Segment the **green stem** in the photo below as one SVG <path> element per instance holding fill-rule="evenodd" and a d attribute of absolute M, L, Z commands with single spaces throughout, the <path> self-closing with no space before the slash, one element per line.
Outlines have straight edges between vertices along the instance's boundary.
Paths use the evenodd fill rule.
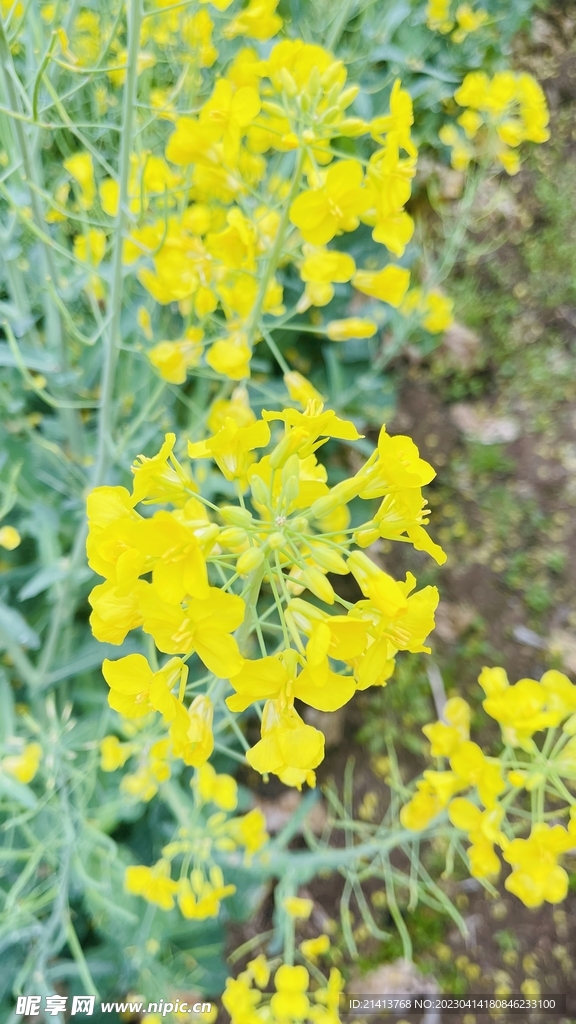
<path fill-rule="evenodd" d="M 248 343 L 252 348 L 269 285 L 277 269 L 281 254 L 289 221 L 290 208 L 299 190 L 306 156 L 306 148 L 299 148 L 290 189 L 288 193 L 273 246 L 268 257 L 266 268 L 261 278 L 258 292 L 250 316 L 248 328 Z"/>
<path fill-rule="evenodd" d="M 92 978 L 86 959 L 70 917 L 68 913 L 66 928 L 66 936 L 69 947 L 78 968 L 79 977 L 82 982 L 84 992 L 88 995 L 92 995 L 101 998 Z"/>
<path fill-rule="evenodd" d="M 5 650 L 13 662 L 15 667 L 20 674 L 24 682 L 31 686 L 36 686 L 37 681 L 36 670 L 23 650 L 11 634 L 0 625 L 0 644 Z"/>
<path fill-rule="evenodd" d="M 71 593 L 77 574 L 78 569 L 86 562 L 85 545 L 87 529 L 84 519 L 78 528 L 71 557 L 67 575 L 60 583 L 56 602 L 54 606 L 47 637 L 38 663 L 37 674 L 35 685 L 42 689 L 49 685 L 48 675 L 56 650 L 59 638 L 67 618 L 73 614 L 74 608 L 74 603 L 71 597 Z"/>
<path fill-rule="evenodd" d="M 288 374 L 290 372 L 290 368 L 277 346 L 268 330 L 263 326 L 261 326 L 262 334 L 270 350 L 278 363 L 284 374 Z"/>
<path fill-rule="evenodd" d="M 408 961 L 412 961 L 412 942 L 406 925 L 397 903 L 396 898 L 393 880 L 386 871 L 385 880 L 387 901 L 389 910 L 402 942 L 404 959 Z"/>
<path fill-rule="evenodd" d="M 237 632 L 236 637 L 239 646 L 241 650 L 246 644 L 252 630 L 253 624 L 257 614 L 257 604 L 263 577 L 265 570 L 265 563 L 252 571 L 248 588 L 245 598 L 246 612 L 244 620 Z"/>
<path fill-rule="evenodd" d="M 127 220 L 129 193 L 130 159 L 135 122 L 135 108 L 137 95 L 139 38 L 142 17 L 141 0 L 131 0 L 128 10 L 128 45 L 127 74 L 124 92 L 123 117 L 121 139 L 119 185 L 119 203 L 115 229 L 114 249 L 112 263 L 112 286 L 110 306 L 110 323 L 104 347 L 104 358 L 101 382 L 101 401 L 98 431 L 98 445 L 93 480 L 94 487 L 100 485 L 105 478 L 112 453 L 113 443 L 112 437 L 114 414 L 114 383 L 120 340 L 120 330 L 123 284 L 122 264 L 124 231 Z"/>
<path fill-rule="evenodd" d="M 39 185 L 37 170 L 28 138 L 23 124 L 15 119 L 12 123 L 22 165 L 24 183 L 29 184 L 30 204 L 32 212 L 32 220 L 38 231 L 41 238 L 42 267 L 44 282 L 49 275 L 55 283 L 59 277 L 50 244 L 45 240 L 48 236 L 47 227 L 37 192 L 31 185 Z M 67 358 L 60 315 L 45 285 L 42 291 L 45 336 L 49 339 L 54 339 L 63 369 L 67 369 Z M 11 107 L 15 112 L 19 112 L 20 106 L 13 78 L 16 74 L 2 19 L 0 17 L 0 63 L 5 94 Z M 82 433 L 77 415 L 71 409 L 62 409 L 60 415 L 67 434 L 71 449 L 77 456 L 81 454 Z"/>

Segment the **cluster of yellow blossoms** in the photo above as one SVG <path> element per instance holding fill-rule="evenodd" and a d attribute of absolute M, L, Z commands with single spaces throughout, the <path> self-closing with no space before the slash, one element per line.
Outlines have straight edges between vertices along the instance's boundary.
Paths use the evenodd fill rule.
<path fill-rule="evenodd" d="M 369 121 L 346 113 L 359 93 L 359 86 L 348 84 L 345 64 L 320 46 L 288 38 L 272 46 L 264 60 L 252 45 L 239 48 L 208 96 L 192 114 L 178 115 L 166 90 L 151 90 L 152 113 L 174 125 L 162 157 L 145 150 L 132 155 L 128 189 L 129 226 L 122 256 L 152 300 L 161 306 L 177 303 L 183 325 L 179 337 L 159 340 L 146 354 L 157 371 L 168 383 L 183 383 L 189 370 L 200 367 L 239 382 L 249 376 L 254 345 L 272 331 L 313 306 L 324 307 L 334 297 L 334 285 L 347 283 L 372 301 L 370 319 L 351 317 L 322 324 L 315 313 L 314 330 L 335 341 L 372 337 L 387 315 L 378 302 L 401 308 L 411 280 L 409 270 L 390 261 L 388 254 L 402 258 L 415 226 L 406 209 L 418 154 L 411 136 L 413 113 L 411 96 L 397 80 L 392 87 L 388 112 Z M 119 182 L 115 177 L 102 177 L 90 151 L 78 151 L 63 162 L 64 176 L 56 188 L 48 220 L 66 223 L 72 211 L 79 225 L 73 241 L 74 256 L 84 275 L 84 289 L 93 302 L 106 299 L 106 256 L 119 213 Z M 141 43 L 162 46 L 184 40 L 193 67 L 210 67 L 218 53 L 212 42 L 213 23 L 206 6 L 192 16 L 177 8 L 163 12 L 158 4 L 158 14 L 145 19 Z M 282 27 L 275 0 L 251 0 L 248 7 L 222 25 L 225 38 L 269 39 Z M 71 41 L 61 44 L 75 67 L 94 65 L 104 32 L 99 13 L 85 11 L 76 19 Z M 333 247 L 339 236 L 356 230 L 361 223 L 371 227 L 373 239 L 382 245 L 381 269 L 358 269 L 352 256 Z M 418 289 L 407 309 L 425 329 L 437 334 L 452 322 L 451 303 L 434 290 L 430 303 L 443 303 L 443 317 L 427 317 L 428 296 Z M 285 276 L 291 264 L 304 285 L 298 302 L 287 311 L 279 271 Z M 334 140 L 355 140 L 355 155 L 344 159 Z M 141 50 L 139 72 L 154 65 L 154 53 Z M 114 84 L 121 84 L 126 73 L 119 65 L 107 73 Z M 229 4 L 220 0 L 212 5 L 223 11 Z M 119 61 L 125 61 L 125 50 L 116 48 Z M 150 324 L 151 309 L 142 307 Z"/>
<path fill-rule="evenodd" d="M 427 25 L 433 31 L 438 31 L 444 34 L 451 33 L 455 43 L 461 43 L 470 34 L 477 31 L 489 23 L 490 19 L 487 11 L 482 8 L 475 9 L 467 2 L 460 3 L 456 8 L 453 17 L 451 14 L 452 6 L 452 0 L 429 0 L 426 10 Z"/>
<path fill-rule="evenodd" d="M 199 920 L 218 916 L 222 899 L 236 892 L 236 885 L 225 882 L 222 868 L 217 861 L 217 857 L 243 848 L 247 861 L 264 848 L 268 840 L 263 813 L 257 807 L 242 816 L 227 816 L 237 808 L 237 788 L 235 780 L 229 775 L 216 773 L 209 763 L 197 770 L 191 784 L 195 795 L 195 810 L 186 826 L 179 829 L 176 838 L 162 849 L 161 859 L 151 867 L 136 865 L 126 868 L 125 887 L 129 893 L 143 897 L 147 902 L 168 911 L 175 907 L 175 899 L 184 918 Z M 178 880 L 170 877 L 174 860 L 182 860 Z M 218 809 L 206 817 L 204 808 L 211 803 Z"/>
<path fill-rule="evenodd" d="M 525 678 L 511 686 L 503 668 L 484 668 L 478 680 L 485 693 L 484 710 L 500 724 L 504 747 L 499 757 L 488 757 L 479 745 L 469 740 L 470 706 L 460 697 L 448 699 L 441 720 L 422 729 L 430 742 L 430 755 L 449 762 L 449 769 L 426 770 L 417 785 L 417 792 L 402 809 L 399 820 L 410 831 L 424 830 L 446 808 L 450 822 L 469 839 L 467 855 L 471 874 L 478 879 L 497 878 L 501 867 L 495 846 L 501 849 L 503 858 L 512 868 L 504 886 L 530 907 L 563 901 L 568 891 L 568 875 L 558 861 L 560 855 L 576 848 L 576 685 L 556 669 L 545 672 L 540 681 Z M 529 838 L 518 838 L 517 833 L 525 828 L 526 817 L 533 819 Z M 539 747 L 533 736 L 546 730 L 543 742 Z M 546 811 L 547 799 L 555 808 Z M 468 790 L 469 796 L 455 796 Z"/>
<path fill-rule="evenodd" d="M 206 440 L 187 444 L 191 465 L 175 457 L 175 435 L 169 435 L 157 456 L 136 460 L 132 493 L 121 487 L 99 487 L 88 498 L 89 533 L 87 547 L 90 566 L 106 579 L 90 594 L 92 631 L 99 640 L 120 645 L 130 630 L 141 627 L 168 660 L 157 669 L 140 653 L 104 662 L 103 672 L 110 689 L 109 704 L 127 720 L 159 713 L 165 728 L 146 752 L 146 767 L 125 783 L 133 793 L 144 798 L 170 773 L 166 761 L 175 757 L 196 768 L 204 765 L 214 751 L 214 714 L 220 723 L 227 686 L 226 715 L 244 712 L 252 703 L 261 709 L 261 740 L 245 753 L 249 764 L 264 775 L 273 772 L 289 785 L 315 784 L 314 770 L 324 757 L 324 734 L 301 719 L 294 700 L 323 711 L 334 711 L 349 701 L 357 689 L 384 684 L 392 672 L 397 651 L 426 651 L 425 639 L 433 628 L 438 591 L 430 586 L 416 592 L 412 573 L 398 583 L 360 550 L 382 538 L 409 543 L 441 562 L 446 558 L 424 529 L 429 516 L 421 490 L 436 474 L 408 437 L 390 437 L 383 427 L 375 451 L 354 475 L 329 489 L 326 470 L 315 454 L 331 437 L 352 442 L 360 437 L 354 425 L 310 398 L 304 410 L 264 411 L 257 420 L 241 390 L 211 413 L 219 428 Z M 238 504 L 218 505 L 203 497 L 194 478 L 205 477 L 204 460 L 214 461 L 221 475 L 220 494 L 236 489 Z M 327 574 L 354 576 L 364 598 L 353 603 L 338 595 Z M 103 754 L 110 767 L 122 765 L 135 747 L 108 738 Z M 372 517 L 351 528 L 348 504 L 354 499 L 372 503 Z M 288 384 L 302 395 L 310 385 L 292 373 Z M 189 689 L 196 692 L 188 708 L 183 701 Z M 258 607 L 260 593 L 269 604 L 265 611 Z M 151 513 L 150 505 L 172 506 Z M 298 596 L 308 590 L 312 601 Z"/>
<path fill-rule="evenodd" d="M 236 979 L 228 978 L 222 1002 L 231 1019 L 231 1024 L 284 1024 L 303 1021 L 313 1024 L 339 1024 L 340 996 L 344 987 L 344 980 L 337 968 L 332 968 L 326 984 L 317 987 L 310 993 L 310 973 L 304 965 L 281 964 L 273 973 L 273 994 L 266 994 L 274 967 L 274 961 L 269 961 L 262 953 L 247 964 L 246 968 Z M 301 955 L 314 965 L 318 956 L 327 952 L 330 944 L 326 935 L 310 940 L 306 940 L 300 946 Z"/>
<path fill-rule="evenodd" d="M 518 148 L 524 142 L 544 143 L 551 137 L 547 127 L 549 118 L 545 96 L 538 82 L 528 73 L 515 74 L 509 71 L 497 72 L 491 79 L 484 71 L 474 71 L 466 75 L 454 97 L 459 106 L 466 108 L 456 120 L 462 131 L 452 124 L 443 126 L 439 133 L 440 140 L 451 149 L 452 167 L 465 171 L 472 159 L 489 165 L 496 160 L 512 176 L 520 170 Z"/>

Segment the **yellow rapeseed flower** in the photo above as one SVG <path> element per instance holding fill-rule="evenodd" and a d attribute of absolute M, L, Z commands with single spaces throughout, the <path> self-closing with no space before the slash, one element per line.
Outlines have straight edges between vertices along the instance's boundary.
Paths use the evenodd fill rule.
<path fill-rule="evenodd" d="M 87 152 L 78 152 L 65 160 L 63 164 L 65 169 L 78 184 L 80 188 L 80 204 L 83 209 L 90 209 L 93 205 L 96 195 L 96 191 L 93 162 L 91 154 Z"/>
<path fill-rule="evenodd" d="M 20 782 L 26 784 L 30 783 L 34 778 L 39 768 L 42 756 L 42 746 L 38 743 L 35 742 L 26 744 L 19 753 L 9 754 L 0 760 L 0 768 L 15 778 Z"/>
<path fill-rule="evenodd" d="M 352 280 L 353 286 L 359 291 L 368 296 L 386 302 L 394 307 L 400 306 L 406 294 L 410 279 L 410 272 L 406 269 L 391 264 L 378 272 L 365 270 L 357 271 Z"/>
<path fill-rule="evenodd" d="M 352 159 L 340 161 L 332 165 L 324 175 L 319 187 L 302 192 L 294 201 L 290 209 L 290 218 L 293 224 L 299 228 L 304 239 L 315 245 L 326 245 L 336 234 L 355 230 L 359 223 L 359 217 L 368 207 L 370 199 L 368 193 L 362 187 L 364 176 L 362 166 L 358 161 Z"/>

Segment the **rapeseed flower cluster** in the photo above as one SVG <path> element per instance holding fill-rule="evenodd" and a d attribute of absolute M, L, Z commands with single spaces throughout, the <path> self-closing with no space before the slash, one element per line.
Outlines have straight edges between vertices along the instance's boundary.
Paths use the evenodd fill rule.
<path fill-rule="evenodd" d="M 434 288 L 427 290 L 420 288 L 412 288 L 407 294 L 400 308 L 400 312 L 408 317 L 415 317 L 424 329 L 433 334 L 439 334 L 447 330 L 452 324 L 454 320 L 453 313 L 454 301 L 444 294 L 438 289 Z"/>
<path fill-rule="evenodd" d="M 475 71 L 467 74 L 454 96 L 456 103 L 466 109 L 457 119 L 457 125 L 447 124 L 440 129 L 439 139 L 451 149 L 451 165 L 458 170 L 466 170 L 472 160 L 486 164 L 497 162 L 512 176 L 520 170 L 519 146 L 527 141 L 542 144 L 551 137 L 548 129 L 549 116 L 545 96 L 538 82 L 528 73 L 516 74 L 510 71 L 499 71 L 491 79 L 484 71 Z"/>
<path fill-rule="evenodd" d="M 487 11 L 480 7 L 473 8 L 471 4 L 466 2 L 458 4 L 452 17 L 452 0 L 429 0 L 426 9 L 426 19 L 428 27 L 433 31 L 438 31 L 444 34 L 452 33 L 451 37 L 455 43 L 462 43 L 469 34 L 477 31 L 488 23 L 490 19 Z"/>
<path fill-rule="evenodd" d="M 260 954 L 235 978 L 228 978 L 222 998 L 222 1003 L 230 1016 L 232 1024 L 245 1024 L 249 1020 L 254 1024 L 294 1024 L 305 1021 L 314 1024 L 339 1024 L 340 995 L 344 987 L 344 980 L 338 969 L 333 967 L 325 984 L 317 984 L 312 992 L 310 972 L 303 964 L 289 964 L 267 959 L 264 954 Z M 313 964 L 331 948 L 327 934 L 304 942 L 298 948 L 302 958 Z"/>
<path fill-rule="evenodd" d="M 484 668 L 478 680 L 486 696 L 482 706 L 488 715 L 499 722 L 505 747 L 498 757 L 490 757 L 469 738 L 470 707 L 460 696 L 448 699 L 441 720 L 423 727 L 432 757 L 442 759 L 439 770 L 426 769 L 413 797 L 400 811 L 401 825 L 412 831 L 423 831 L 445 809 L 453 826 L 470 840 L 467 855 L 471 875 L 484 881 L 498 877 L 501 865 L 496 846 L 512 870 L 505 880 L 505 887 L 532 908 L 546 901 L 554 904 L 566 898 L 569 878 L 558 857 L 576 847 L 576 687 L 561 671 L 549 670 L 539 680 L 523 679 L 511 686 L 503 668 Z M 527 838 L 516 835 L 526 828 L 526 817 L 531 818 L 531 831 Z M 554 810 L 546 811 L 546 797 L 554 798 Z M 545 734 L 539 746 L 535 734 Z M 557 819 L 567 819 L 566 827 Z M 528 800 L 530 814 L 525 813 Z"/>
<path fill-rule="evenodd" d="M 199 69 L 211 67 L 218 55 L 211 11 L 224 12 L 231 4 L 225 0 L 204 3 L 196 13 L 158 1 L 143 21 L 137 74 L 151 73 L 165 46 L 184 46 L 192 82 L 201 96 L 192 113 L 179 114 L 168 87 L 150 89 L 151 109 L 172 126 L 163 155 L 145 150 L 132 154 L 128 186 L 129 229 L 123 246 L 123 261 L 158 306 L 177 304 L 184 325 L 180 337 L 159 340 L 147 353 L 153 367 L 169 384 L 183 384 L 189 371 L 199 367 L 239 382 L 249 376 L 254 345 L 262 339 L 262 317 L 270 330 L 313 306 L 326 306 L 334 295 L 334 285 L 350 282 L 362 294 L 397 309 L 405 298 L 411 273 L 392 259 L 402 257 L 415 229 L 407 209 L 418 153 L 410 133 L 414 118 L 411 98 L 398 79 L 392 86 L 388 111 L 367 121 L 352 112 L 360 87 L 348 82 L 346 66 L 324 47 L 297 39 L 274 40 L 283 25 L 275 0 L 254 0 L 219 25 L 224 42 L 244 37 L 208 95 Z M 92 301 L 105 302 L 108 283 L 106 259 L 119 214 L 119 181 L 111 175 L 103 177 L 91 151 L 79 150 L 63 161 L 63 177 L 56 185 L 49 221 L 78 223 L 72 245 L 77 264 L 85 269 L 85 291 Z M 104 14 L 83 10 L 73 21 L 69 39 L 62 29 L 59 36 L 65 59 L 75 68 L 96 67 L 102 48 L 108 46 L 107 78 L 114 89 L 125 83 L 126 50 Z M 337 248 L 338 238 L 364 223 L 372 228 L 373 239 L 382 246 L 379 270 L 358 268 L 352 256 Z M 353 317 L 324 324 L 329 340 L 372 337 L 386 314 L 383 307 L 373 321 Z M 291 264 L 304 285 L 300 298 L 292 310 L 286 310 L 282 279 Z M 359 140 L 357 154 L 344 159 L 334 140 Z M 264 58 L 257 44 L 273 39 Z"/>
<path fill-rule="evenodd" d="M 264 850 L 268 841 L 264 815 L 258 807 L 243 815 L 233 815 L 237 807 L 237 784 L 231 776 L 217 773 L 208 763 L 195 771 L 191 783 L 195 800 L 195 809 L 187 826 L 178 829 L 176 837 L 161 850 L 162 856 L 152 867 L 133 865 L 127 868 L 125 874 L 125 887 L 127 892 L 138 896 L 166 911 L 173 909 L 177 901 L 180 912 L 185 918 L 200 920 L 218 916 L 222 900 L 236 892 L 236 885 L 226 882 L 218 857 L 243 849 L 245 861 L 250 862 L 254 855 Z M 172 867 L 177 860 L 180 864 L 178 880 L 172 878 Z"/>
<path fill-rule="evenodd" d="M 229 687 L 225 713 L 242 713 L 252 704 L 261 709 L 261 739 L 245 754 L 249 764 L 265 776 L 272 771 L 289 785 L 314 784 L 314 770 L 324 757 L 324 736 L 300 717 L 295 700 L 322 711 L 334 711 L 348 702 L 356 690 L 387 683 L 398 651 L 426 651 L 425 640 L 433 628 L 438 595 L 435 586 L 417 590 L 413 574 L 397 582 L 361 550 L 381 538 L 409 543 L 441 562 L 446 556 L 427 534 L 428 513 L 421 489 L 436 475 L 408 437 L 392 437 L 382 428 L 376 449 L 354 475 L 329 489 L 326 470 L 315 454 L 332 437 L 352 442 L 360 437 L 353 423 L 343 420 L 312 397 L 303 410 L 265 411 L 257 420 L 241 391 L 211 411 L 214 433 L 205 440 L 187 443 L 188 462 L 175 457 L 176 435 L 168 435 L 156 457 L 139 457 L 133 466 L 133 488 L 99 487 L 88 498 L 89 533 L 87 547 L 90 566 L 106 579 L 90 593 L 92 631 L 98 640 L 120 645 L 130 630 L 141 628 L 168 659 L 156 670 L 142 653 L 103 662 L 110 706 L 127 720 L 152 720 L 155 729 L 145 743 L 106 737 L 102 750 L 104 769 L 113 770 L 134 755 L 139 767 L 125 778 L 122 786 L 138 799 L 149 799 L 170 775 L 172 758 L 200 769 L 214 750 L 214 715 L 219 720 L 224 707 L 220 680 Z M 218 506 L 203 498 L 197 482 L 208 459 L 222 476 L 222 489 L 235 486 L 239 503 Z M 352 603 L 339 596 L 327 574 L 355 577 L 364 597 Z M 259 623 L 258 602 L 261 591 L 271 599 L 279 635 Z M 352 529 L 348 504 L 354 499 L 370 503 L 372 516 Z M 288 385 L 300 392 L 307 390 L 293 375 Z M 188 707 L 184 698 L 190 686 L 195 694 Z M 254 656 L 252 633 L 258 641 L 259 656 Z M 203 677 L 202 693 L 195 677 Z"/>

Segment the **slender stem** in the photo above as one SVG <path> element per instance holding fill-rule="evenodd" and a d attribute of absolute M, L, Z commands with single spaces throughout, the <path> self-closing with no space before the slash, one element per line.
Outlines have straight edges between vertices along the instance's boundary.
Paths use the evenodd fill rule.
<path fill-rule="evenodd" d="M 113 399 L 115 375 L 119 348 L 123 284 L 122 262 L 124 230 L 126 226 L 129 195 L 130 157 L 134 132 L 138 74 L 138 60 L 140 29 L 142 17 L 141 0 L 130 0 L 128 11 L 128 51 L 126 81 L 124 91 L 123 119 L 121 137 L 119 185 L 119 203 L 116 221 L 114 247 L 112 263 L 112 286 L 110 306 L 110 323 L 104 347 L 104 359 L 101 383 L 101 401 L 98 431 L 98 446 L 93 481 L 95 487 L 104 481 L 112 452 L 113 441 L 112 437 L 114 413 Z"/>
<path fill-rule="evenodd" d="M 32 188 L 33 184 L 39 184 L 33 153 L 23 124 L 18 120 L 13 120 L 13 127 L 22 165 L 24 182 L 29 184 L 30 204 L 32 212 L 32 221 L 36 227 L 41 243 L 44 282 L 49 275 L 55 283 L 59 277 L 50 244 L 45 220 L 36 189 Z M 61 320 L 59 312 L 52 300 L 46 285 L 42 290 L 45 336 L 50 339 L 54 339 L 63 369 L 67 367 L 67 353 L 65 347 Z M 0 65 L 5 93 L 11 107 L 16 113 L 21 108 L 11 72 L 15 75 L 12 58 L 3 23 L 0 17 Z M 60 413 L 69 441 L 71 449 L 75 454 L 80 455 L 82 436 L 77 415 L 69 409 L 62 409 Z"/>
<path fill-rule="evenodd" d="M 261 328 L 262 334 L 267 345 L 278 363 L 284 374 L 288 374 L 290 372 L 290 368 L 268 330 L 262 326 Z"/>
<path fill-rule="evenodd" d="M 387 901 L 390 914 L 395 924 L 402 942 L 404 959 L 410 962 L 412 959 L 412 945 L 411 938 L 404 920 L 397 903 L 393 880 L 387 871 L 385 879 Z"/>
<path fill-rule="evenodd" d="M 250 316 L 248 330 L 248 343 L 252 347 L 256 333 L 269 285 L 276 271 L 280 258 L 289 221 L 290 208 L 299 190 L 306 156 L 306 148 L 299 148 L 290 189 L 286 199 L 273 246 L 267 259 L 267 265 L 261 278 L 258 292 Z"/>
<path fill-rule="evenodd" d="M 237 632 L 236 636 L 238 644 L 241 650 L 245 645 L 252 630 L 257 613 L 257 602 L 265 570 L 265 565 L 263 564 L 252 571 L 249 586 L 245 597 L 246 611 L 244 620 Z"/>
<path fill-rule="evenodd" d="M 15 667 L 24 681 L 30 686 L 35 686 L 37 681 L 36 670 L 23 650 L 11 634 L 0 625 L 0 644 L 6 651 L 13 662 Z"/>
<path fill-rule="evenodd" d="M 54 606 L 47 637 L 38 664 L 36 685 L 42 689 L 49 685 L 47 676 L 55 654 L 58 641 L 64 624 L 69 615 L 73 614 L 74 604 L 71 598 L 71 590 L 80 566 L 85 563 L 85 545 L 87 529 L 84 519 L 78 528 L 71 557 L 67 575 L 60 585 L 56 602 Z"/>
<path fill-rule="evenodd" d="M 86 994 L 90 995 L 94 995 L 99 999 L 99 993 L 94 983 L 83 951 L 69 914 L 68 912 L 66 927 L 66 938 L 71 951 L 77 966 L 79 975 Z"/>

